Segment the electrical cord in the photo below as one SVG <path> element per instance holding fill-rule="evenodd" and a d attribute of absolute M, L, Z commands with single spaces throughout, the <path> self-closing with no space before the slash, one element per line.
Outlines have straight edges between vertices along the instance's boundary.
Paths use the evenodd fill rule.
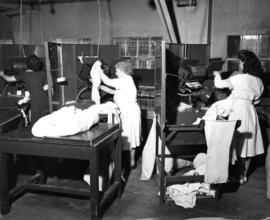
<path fill-rule="evenodd" d="M 3 96 L 6 95 L 6 92 L 8 88 L 10 85 L 11 84 L 7 82 L 3 90 L 2 94 Z"/>
<path fill-rule="evenodd" d="M 99 21 L 99 36 L 98 40 L 97 53 L 97 57 L 99 57 L 100 44 L 101 38 L 101 11 L 100 4 L 100 0 L 96 1 L 98 2 L 98 7 Z"/>
<path fill-rule="evenodd" d="M 39 7 L 39 11 L 40 21 L 40 31 L 41 39 L 42 45 L 44 43 L 43 28 L 43 21 L 41 7 Z"/>
<path fill-rule="evenodd" d="M 20 47 L 23 55 L 25 58 L 25 54 L 23 46 L 22 35 L 22 26 L 23 28 L 22 21 L 22 8 L 23 4 L 22 0 L 20 0 Z"/>

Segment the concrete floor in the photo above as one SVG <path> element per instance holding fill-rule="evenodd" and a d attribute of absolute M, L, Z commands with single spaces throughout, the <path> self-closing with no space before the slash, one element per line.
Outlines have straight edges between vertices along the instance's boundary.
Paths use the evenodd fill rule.
<path fill-rule="evenodd" d="M 258 167 L 252 174 L 247 184 L 241 186 L 235 185 L 232 187 L 227 186 L 223 188 L 223 193 L 221 199 L 217 201 L 213 199 L 206 199 L 197 200 L 196 208 L 187 209 L 171 204 L 160 204 L 158 194 L 159 189 L 155 177 L 148 181 L 140 181 L 141 169 L 140 162 L 137 168 L 131 171 L 124 189 L 121 199 L 116 200 L 103 217 L 104 220 L 115 220 L 142 219 L 146 220 L 150 219 L 154 220 L 163 219 L 242 219 L 263 220 L 270 219 L 270 200 L 267 200 L 265 194 L 265 172 L 263 166 Z M 11 212 L 7 215 L 1 217 L 1 220 L 66 220 L 81 220 L 90 219 L 90 206 L 88 201 L 75 198 L 58 197 L 51 195 L 44 195 L 28 193 L 16 201 L 12 205 Z M 60 184 L 71 184 L 77 187 L 88 187 L 82 180 L 61 179 Z M 53 183 L 56 179 L 49 179 Z"/>

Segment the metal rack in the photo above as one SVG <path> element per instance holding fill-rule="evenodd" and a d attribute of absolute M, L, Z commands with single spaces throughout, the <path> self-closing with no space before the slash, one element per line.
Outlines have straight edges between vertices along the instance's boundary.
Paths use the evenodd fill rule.
<path fill-rule="evenodd" d="M 182 184 L 188 182 L 204 182 L 204 175 L 192 176 L 174 176 L 169 173 L 165 171 L 165 158 L 175 158 L 190 159 L 195 157 L 198 152 L 206 151 L 206 144 L 204 136 L 204 128 L 190 125 L 184 126 L 177 123 L 169 125 L 166 122 L 166 76 L 167 78 L 166 69 L 166 52 L 165 43 L 166 42 L 162 41 L 162 53 L 161 78 L 161 87 L 160 106 L 156 108 L 157 120 L 157 139 L 160 138 L 161 140 L 161 146 L 159 146 L 159 141 L 157 141 L 157 149 L 161 149 L 161 151 L 157 150 L 158 153 L 156 157 L 156 162 L 159 172 L 160 202 L 163 203 L 165 202 L 166 187 L 175 184 Z M 218 190 L 215 190 L 215 195 L 213 196 L 211 195 L 197 196 L 197 198 L 218 198 L 219 196 Z M 169 150 L 171 154 L 166 154 L 165 150 L 166 146 Z M 190 139 L 187 141 L 183 140 L 190 136 Z M 197 140 L 196 137 L 200 137 Z"/>

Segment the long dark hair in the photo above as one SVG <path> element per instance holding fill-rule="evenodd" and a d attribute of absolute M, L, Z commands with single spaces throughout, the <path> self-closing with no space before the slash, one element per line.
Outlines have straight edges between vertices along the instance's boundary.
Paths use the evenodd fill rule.
<path fill-rule="evenodd" d="M 247 73 L 251 75 L 258 76 L 260 76 L 263 72 L 264 71 L 262 67 L 261 63 L 259 59 L 255 54 L 254 52 L 247 50 L 240 50 L 238 53 L 238 57 L 243 63 L 243 73 Z"/>

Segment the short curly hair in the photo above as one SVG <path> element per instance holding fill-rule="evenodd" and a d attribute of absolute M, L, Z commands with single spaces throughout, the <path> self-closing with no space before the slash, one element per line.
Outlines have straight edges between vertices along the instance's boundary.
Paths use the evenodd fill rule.
<path fill-rule="evenodd" d="M 121 70 L 128 75 L 133 75 L 133 71 L 132 64 L 129 60 L 123 60 L 125 61 L 120 61 L 115 64 L 115 69 L 119 69 Z"/>
<path fill-rule="evenodd" d="M 256 76 L 258 76 L 263 73 L 264 70 L 263 69 L 261 63 L 259 59 L 254 52 L 247 50 L 240 50 L 238 53 L 238 57 L 243 63 L 243 73 L 247 73 Z"/>
<path fill-rule="evenodd" d="M 43 67 L 43 63 L 40 59 L 40 58 L 35 55 L 29 55 L 26 60 L 26 64 L 27 68 L 32 70 L 35 71 L 41 71 Z"/>

